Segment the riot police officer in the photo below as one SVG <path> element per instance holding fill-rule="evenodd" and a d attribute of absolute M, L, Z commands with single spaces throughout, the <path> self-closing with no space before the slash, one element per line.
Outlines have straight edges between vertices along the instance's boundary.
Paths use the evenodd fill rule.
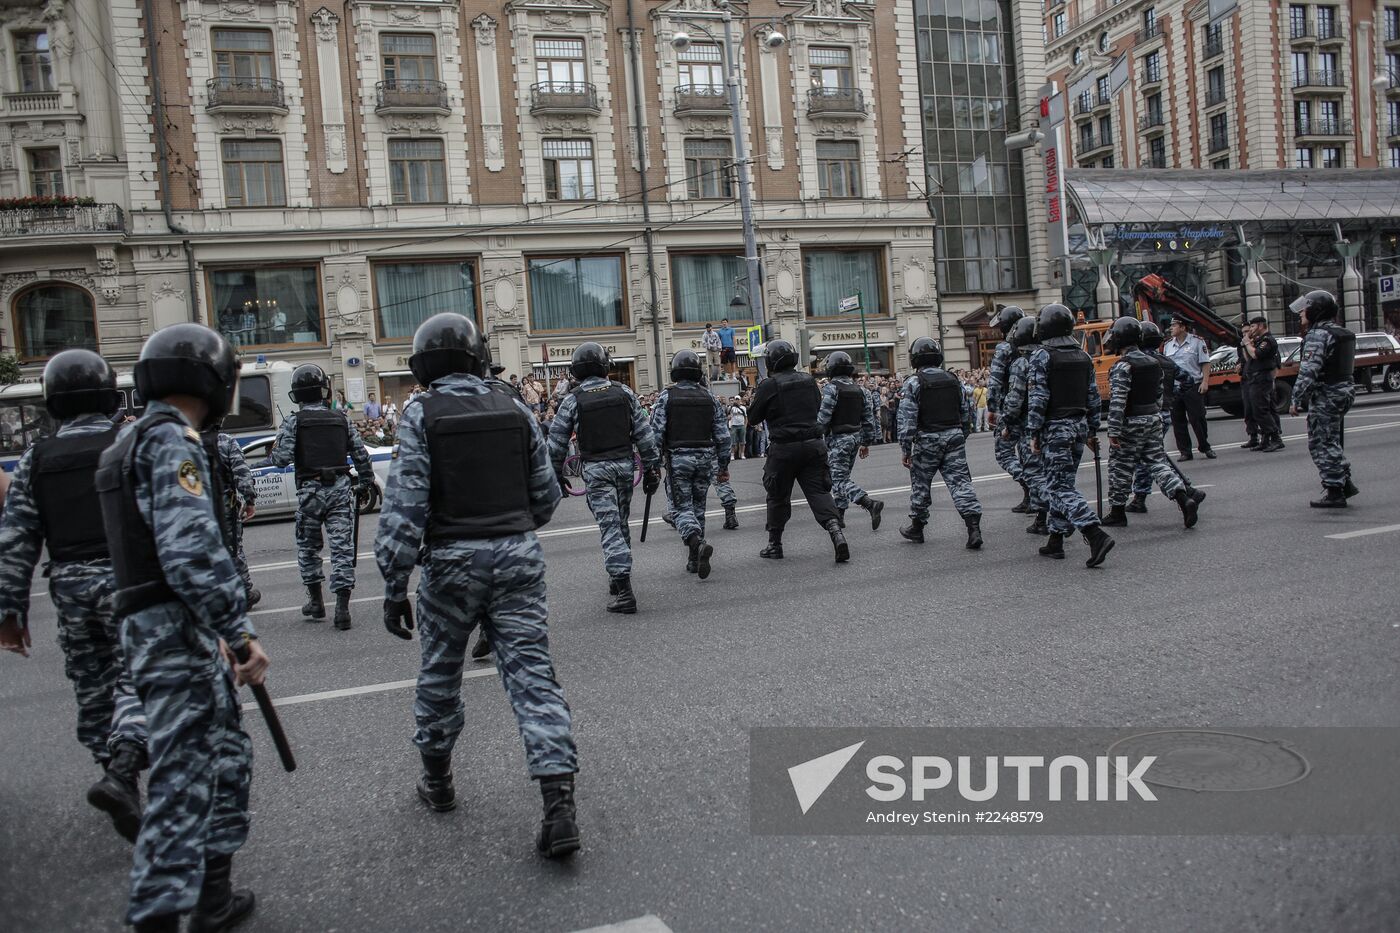
<path fill-rule="evenodd" d="M 252 473 L 236 440 L 214 427 L 202 433 L 202 439 L 211 468 L 211 493 L 218 506 L 219 519 L 226 543 L 245 588 L 245 597 L 250 610 L 260 602 L 261 593 L 253 584 L 243 545 L 243 524 L 255 514 L 256 486 Z"/>
<path fill-rule="evenodd" d="M 159 330 L 146 341 L 134 370 L 136 386 L 147 403 L 142 419 L 127 426 L 102 456 L 95 480 L 115 578 L 114 613 L 121 621 L 126 668 L 147 715 L 151 764 L 147 804 L 136 846 L 127 921 L 144 933 L 178 931 L 181 915 L 192 911 L 191 931 L 228 930 L 254 910 L 253 893 L 231 889 L 231 857 L 246 841 L 249 822 L 248 797 L 251 774 L 251 744 L 242 728 L 235 687 L 220 641 L 243 659 L 232 667 L 238 683 L 261 684 L 269 663 L 247 616 L 243 587 L 224 544 L 210 492 L 210 470 L 198 431 L 217 425 L 236 399 L 238 365 L 231 347 L 220 334 L 198 324 L 177 324 Z"/>
<path fill-rule="evenodd" d="M 564 856 L 580 848 L 574 801 L 576 758 L 569 708 L 555 675 L 548 645 L 544 556 L 535 530 L 549 522 L 562 495 L 541 430 L 523 402 L 485 384 L 486 343 L 472 319 L 450 312 L 431 316 L 415 332 L 410 368 L 421 385 L 429 387 L 404 414 L 398 429 L 399 452 L 385 496 L 374 552 L 385 581 L 384 623 L 389 633 L 410 640 L 413 618 L 408 596 L 408 582 L 416 566 L 422 567 L 418 591 L 418 623 L 423 659 L 417 683 L 414 741 L 420 751 L 424 771 L 417 784 L 417 795 L 436 812 L 456 807 L 450 755 L 463 727 L 461 684 L 468 638 L 478 624 L 487 630 L 519 726 L 532 778 L 540 782 L 545 811 L 536 847 L 546 857 Z"/>
<path fill-rule="evenodd" d="M 820 394 L 815 380 L 809 373 L 796 371 L 798 354 L 790 342 L 778 339 L 768 342 L 764 351 L 770 377 L 757 385 L 748 413 L 750 427 L 767 421 L 770 447 L 764 465 L 763 484 L 766 491 L 768 544 L 760 553 L 763 558 L 783 559 L 782 534 L 791 514 L 791 495 L 794 482 L 799 484 L 818 523 L 830 534 L 837 563 L 849 561 L 849 547 L 841 528 L 840 517 L 831 494 L 831 478 L 827 463 L 827 454 L 817 422 L 820 405 Z"/>
<path fill-rule="evenodd" d="M 979 550 L 983 542 L 980 530 L 981 506 L 973 487 L 966 457 L 965 440 L 972 430 L 974 414 L 970 401 L 956 377 L 942 368 L 944 357 L 940 345 L 932 337 L 918 337 L 910 346 L 910 362 L 917 372 L 902 385 L 897 413 L 898 439 L 903 452 L 903 464 L 911 471 L 910 524 L 899 531 L 902 537 L 916 543 L 923 543 L 925 527 L 929 519 L 933 476 L 941 472 L 955 506 L 967 528 L 967 549 Z"/>
<path fill-rule="evenodd" d="M 1161 419 L 1161 431 L 1163 440 L 1172 426 L 1172 402 L 1179 376 L 1179 371 L 1174 361 L 1160 350 L 1163 338 L 1162 332 L 1157 324 L 1149 320 L 1140 323 L 1140 345 L 1144 353 L 1157 362 L 1162 372 Z M 1135 470 L 1132 487 L 1132 497 L 1125 507 L 1125 512 L 1147 514 L 1146 498 L 1151 492 L 1153 481 L 1152 471 L 1145 462 L 1141 462 Z M 1189 478 L 1178 465 L 1169 461 L 1173 470 L 1185 485 L 1189 494 L 1198 504 L 1206 498 L 1206 492 L 1193 487 Z"/>
<path fill-rule="evenodd" d="M 652 496 L 660 484 L 660 456 L 652 428 L 633 392 L 608 378 L 612 360 L 602 345 L 585 341 L 572 354 L 571 371 L 579 385 L 562 397 L 549 433 L 550 458 L 563 488 L 563 464 L 568 454 L 570 438 L 577 432 L 587 503 L 600 529 L 605 568 L 610 580 L 609 612 L 635 614 L 637 606 L 631 580 L 632 560 L 628 519 L 633 490 L 633 448 L 639 452 L 644 467 L 643 492 Z"/>
<path fill-rule="evenodd" d="M 1146 465 L 1167 496 L 1175 500 L 1182 511 L 1185 528 L 1196 525 L 1199 502 L 1191 496 L 1184 483 L 1173 468 L 1163 446 L 1161 428 L 1162 367 L 1156 360 L 1141 350 L 1141 325 L 1137 319 L 1124 316 L 1114 321 L 1104 342 L 1105 349 L 1120 356 L 1110 370 L 1110 402 L 1107 431 L 1110 442 L 1109 473 L 1109 494 L 1110 512 L 1100 523 L 1105 526 L 1124 526 L 1128 525 L 1125 510 L 1135 472 L 1140 464 Z"/>
<path fill-rule="evenodd" d="M 315 364 L 302 364 L 293 372 L 290 396 L 301 407 L 284 420 L 274 445 L 263 463 L 283 467 L 294 462 L 298 501 L 295 524 L 300 575 L 310 597 L 301 610 L 308 622 L 322 622 L 326 619 L 322 587 L 322 528 L 329 541 L 331 560 L 331 589 L 336 598 L 334 626 L 341 631 L 352 627 L 349 605 L 355 582 L 355 526 L 358 516 L 347 457 L 353 462 L 359 489 L 364 492 L 373 486 L 372 466 L 362 441 L 343 412 L 330 410 L 331 385 L 324 371 Z"/>
<path fill-rule="evenodd" d="M 55 435 L 37 441 L 18 461 L 0 534 L 0 647 L 28 656 L 27 614 L 32 576 L 42 548 L 47 545 L 49 590 L 58 618 L 59 641 L 78 704 L 78 738 L 106 773 L 88 792 L 88 801 L 110 815 L 119 834 L 134 842 L 140 823 L 139 772 L 146 767 L 146 722 L 138 701 L 123 668 L 119 625 L 112 613 L 112 566 L 98 506 L 95 475 L 101 453 L 118 435 L 111 419 L 122 403 L 113 370 L 100 355 L 83 348 L 54 354 L 45 367 L 42 380 L 46 409 L 59 422 Z"/>
<path fill-rule="evenodd" d="M 991 428 L 996 428 L 1001 417 L 1009 384 L 1009 372 L 1016 355 L 1016 349 L 1010 338 L 1012 328 L 1026 315 L 1021 308 L 1013 305 L 1000 306 L 990 325 L 1002 332 L 1003 340 L 997 344 L 990 363 L 987 393 L 988 420 Z M 1024 477 L 1016 442 L 999 431 L 994 434 L 994 455 L 997 463 L 1023 488 L 1023 500 L 1012 508 L 1012 512 L 1025 513 L 1030 512 L 1032 492 Z"/>
<path fill-rule="evenodd" d="M 1085 446 L 1097 451 L 1097 432 L 1101 416 L 1101 400 L 1091 360 L 1073 337 L 1074 317 L 1062 304 L 1051 304 L 1041 309 L 1036 327 L 1042 344 L 1030 358 L 1026 428 L 1032 439 L 1032 449 L 1044 457 L 1050 534 L 1040 552 L 1043 556 L 1064 559 L 1063 536 L 1078 528 L 1092 550 L 1085 566 L 1096 567 L 1102 564 L 1115 541 L 1100 527 L 1100 519 L 1076 488 L 1076 475 Z"/>
<path fill-rule="evenodd" d="M 824 367 L 828 382 L 822 387 L 821 404 L 816 423 L 826 436 L 828 465 L 832 480 L 833 497 L 844 527 L 844 515 L 851 502 L 870 513 L 872 531 L 879 529 L 884 503 L 871 497 L 850 478 L 857 455 L 863 459 L 868 456 L 870 446 L 879 438 L 880 430 L 875 407 L 870 395 L 853 381 L 855 366 L 849 355 L 843 351 L 835 351 L 827 356 Z"/>
<path fill-rule="evenodd" d="M 1029 509 L 1036 517 L 1026 531 L 1031 534 L 1048 535 L 1047 510 L 1044 487 L 1045 483 L 1043 458 L 1031 448 L 1031 438 L 1025 427 L 1030 357 L 1039 347 L 1035 317 L 1023 316 L 1014 325 L 1010 335 L 1010 341 L 1017 354 L 1011 365 L 1007 393 L 1001 401 L 1000 433 L 1015 444 L 1017 458 L 1022 468 L 1022 479 L 1030 494 Z"/>
<path fill-rule="evenodd" d="M 1299 315 L 1305 333 L 1298 376 L 1294 384 L 1290 413 L 1296 416 L 1300 409 L 1307 408 L 1308 447 L 1324 488 L 1323 498 L 1309 502 L 1313 508 L 1346 508 L 1348 499 L 1360 492 L 1351 479 L 1351 468 L 1342 446 L 1343 419 L 1354 401 L 1355 334 L 1336 321 L 1339 311 L 1335 296 L 1319 289 L 1309 293 L 1293 303 L 1292 310 Z"/>

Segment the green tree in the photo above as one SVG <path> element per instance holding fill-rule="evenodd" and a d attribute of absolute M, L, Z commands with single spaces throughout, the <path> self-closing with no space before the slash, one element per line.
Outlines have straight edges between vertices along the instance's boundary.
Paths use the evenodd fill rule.
<path fill-rule="evenodd" d="M 0 385 L 12 384 L 20 380 L 21 372 L 17 359 L 14 355 L 0 354 Z"/>

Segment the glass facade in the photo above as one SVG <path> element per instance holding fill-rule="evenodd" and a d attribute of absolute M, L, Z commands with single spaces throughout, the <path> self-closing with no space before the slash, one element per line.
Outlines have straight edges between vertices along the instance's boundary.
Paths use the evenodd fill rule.
<path fill-rule="evenodd" d="M 1005 148 L 1005 137 L 1020 130 L 1011 14 L 1008 0 L 915 0 L 926 169 L 938 224 L 939 286 L 946 295 L 1021 290 L 1030 288 L 1029 253 L 1021 156 Z"/>

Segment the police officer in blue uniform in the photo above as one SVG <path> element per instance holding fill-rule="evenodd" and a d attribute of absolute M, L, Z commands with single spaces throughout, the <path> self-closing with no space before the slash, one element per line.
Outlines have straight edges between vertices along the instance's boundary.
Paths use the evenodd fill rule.
<path fill-rule="evenodd" d="M 1023 490 L 1023 500 L 1011 509 L 1017 513 L 1028 513 L 1031 509 L 1032 491 L 1024 476 L 1017 442 L 1004 432 L 996 430 L 1003 415 L 1010 384 L 1010 370 L 1017 356 L 1017 349 L 1011 337 L 1013 327 L 1026 316 L 1022 308 L 1012 305 L 1000 306 L 989 324 L 1002 332 L 1003 338 L 997 345 L 990 362 L 987 392 L 988 424 L 994 431 L 994 459 Z"/>
<path fill-rule="evenodd" d="M 872 396 L 854 382 L 855 365 L 848 353 L 835 351 L 825 359 L 825 372 L 829 380 L 822 388 L 817 423 L 826 436 L 829 469 L 833 486 L 833 497 L 843 525 L 846 510 L 852 502 L 870 514 L 872 531 L 879 529 L 884 503 L 868 495 L 852 478 L 855 459 L 868 457 L 869 447 L 879 436 L 879 425 Z"/>
<path fill-rule="evenodd" d="M 1296 416 L 1301 409 L 1307 408 L 1308 450 L 1318 470 L 1325 496 L 1309 503 L 1312 508 L 1346 508 L 1348 500 L 1360 492 L 1351 479 L 1351 467 L 1342 447 L 1343 420 L 1353 403 L 1355 392 L 1354 372 L 1356 335 L 1336 321 L 1340 311 L 1336 299 L 1330 292 L 1319 290 L 1306 294 L 1291 306 L 1305 330 L 1299 372 L 1293 389 L 1290 412 Z"/>

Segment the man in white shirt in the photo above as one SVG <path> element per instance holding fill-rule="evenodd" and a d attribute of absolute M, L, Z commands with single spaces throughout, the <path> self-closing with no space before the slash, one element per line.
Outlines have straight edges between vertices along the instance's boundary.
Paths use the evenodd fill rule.
<path fill-rule="evenodd" d="M 707 357 L 707 364 L 708 378 L 713 381 L 719 377 L 722 341 L 718 332 L 714 331 L 712 323 L 707 323 L 701 342 Z"/>
<path fill-rule="evenodd" d="M 1170 324 L 1171 338 L 1162 345 L 1161 352 L 1176 364 L 1178 372 L 1176 387 L 1172 402 L 1172 424 L 1181 462 L 1192 460 L 1191 431 L 1195 433 L 1199 450 L 1208 459 L 1215 459 L 1216 455 L 1208 441 L 1205 398 L 1210 370 L 1209 351 L 1204 341 L 1191 333 L 1182 317 L 1174 317 Z"/>
<path fill-rule="evenodd" d="M 747 415 L 747 409 L 736 399 L 730 404 L 728 420 L 733 448 L 732 459 L 745 459 L 745 450 Z"/>

